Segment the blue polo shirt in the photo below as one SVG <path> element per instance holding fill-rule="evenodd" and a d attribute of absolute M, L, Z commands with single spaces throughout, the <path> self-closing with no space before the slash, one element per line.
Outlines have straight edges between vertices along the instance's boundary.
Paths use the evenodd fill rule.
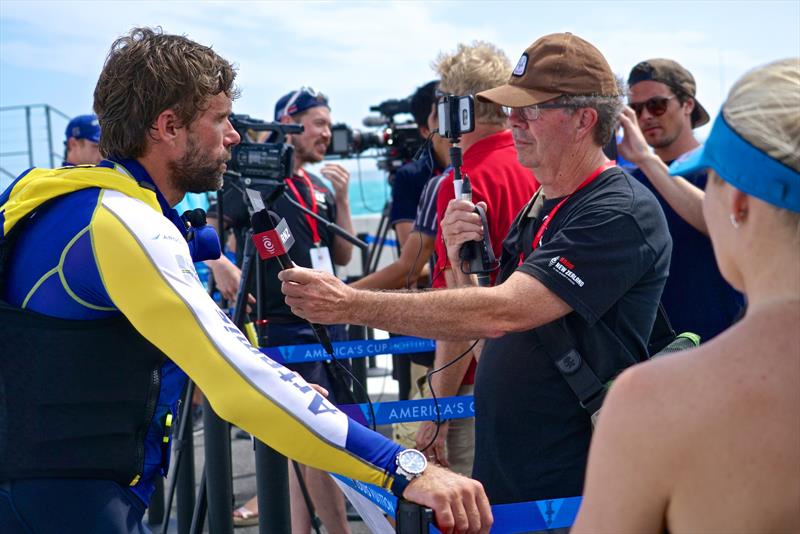
<path fill-rule="evenodd" d="M 419 201 L 426 183 L 434 176 L 440 174 L 442 169 L 437 164 L 429 147 L 419 159 L 408 163 L 399 168 L 396 172 L 392 189 L 392 203 L 390 221 L 392 225 L 402 221 L 413 222 L 416 218 Z"/>

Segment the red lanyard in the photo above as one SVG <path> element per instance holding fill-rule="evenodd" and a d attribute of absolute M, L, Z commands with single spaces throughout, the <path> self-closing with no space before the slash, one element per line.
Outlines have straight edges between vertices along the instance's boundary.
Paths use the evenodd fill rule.
<path fill-rule="evenodd" d="M 308 190 L 311 201 L 311 206 L 310 210 L 315 214 L 317 214 L 317 205 L 314 190 L 310 179 L 304 170 L 300 169 L 297 174 L 300 177 L 304 180 Z M 318 231 L 317 221 L 313 217 L 306 213 L 304 214 L 312 233 L 313 245 L 318 246 L 321 241 Z M 286 180 L 288 186 L 296 198 L 299 204 L 305 208 L 309 209 L 303 197 L 293 182 L 291 178 Z"/>
<path fill-rule="evenodd" d="M 603 164 L 596 169 L 579 185 L 577 189 L 565 197 L 557 204 L 550 211 L 542 220 L 542 222 L 534 237 L 531 250 L 535 250 L 538 246 L 544 233 L 555 216 L 558 211 L 567 200 L 578 191 L 591 183 L 601 174 L 606 170 L 616 165 L 616 161 L 612 160 Z M 524 262 L 524 253 L 520 253 L 520 263 Z"/>

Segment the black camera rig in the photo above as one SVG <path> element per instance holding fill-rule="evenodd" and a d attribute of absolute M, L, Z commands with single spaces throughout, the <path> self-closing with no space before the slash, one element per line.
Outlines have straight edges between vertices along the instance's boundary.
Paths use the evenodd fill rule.
<path fill-rule="evenodd" d="M 298 134 L 303 132 L 303 126 L 296 124 L 287 124 L 276 122 L 268 122 L 245 115 L 239 114 L 231 114 L 230 121 L 243 140 L 232 149 L 232 156 L 228 166 L 229 170 L 249 178 L 281 180 L 292 175 L 294 163 L 294 147 L 285 143 L 286 136 L 292 134 Z M 266 142 L 259 142 L 258 136 L 259 132 L 270 132 Z"/>
<path fill-rule="evenodd" d="M 377 167 L 392 174 L 401 166 L 414 158 L 424 141 L 419 134 L 417 124 L 412 120 L 400 123 L 395 120 L 395 116 L 401 114 L 411 114 L 410 97 L 402 99 L 391 99 L 370 107 L 370 111 L 377 112 L 379 115 L 371 115 L 362 120 L 365 127 L 383 129 L 376 132 L 359 130 L 342 123 L 336 124 L 332 127 L 332 141 L 326 154 L 326 158 L 351 158 L 371 149 L 378 149 Z"/>

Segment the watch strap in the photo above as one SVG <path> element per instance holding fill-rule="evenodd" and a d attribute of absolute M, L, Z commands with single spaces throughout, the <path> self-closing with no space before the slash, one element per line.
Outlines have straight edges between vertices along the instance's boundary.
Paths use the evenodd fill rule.
<path fill-rule="evenodd" d="M 405 490 L 411 481 L 405 476 L 400 474 L 396 474 L 393 476 L 393 480 L 391 488 L 391 492 L 398 498 L 402 498 Z"/>

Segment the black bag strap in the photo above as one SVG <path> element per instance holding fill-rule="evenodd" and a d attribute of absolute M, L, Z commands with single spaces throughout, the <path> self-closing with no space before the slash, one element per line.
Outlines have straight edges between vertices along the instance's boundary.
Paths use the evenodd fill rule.
<path fill-rule="evenodd" d="M 648 343 L 648 355 L 651 357 L 659 353 L 673 341 L 677 335 L 669 320 L 668 316 L 661 302 L 659 302 L 655 320 L 651 334 Z"/>
<path fill-rule="evenodd" d="M 574 340 L 564 324 L 564 317 L 536 328 L 535 331 L 545 351 L 578 399 L 581 405 L 591 415 L 598 411 L 602 405 L 607 391 L 606 385 L 598 376 L 577 350 Z M 663 305 L 659 302 L 652 332 L 648 344 L 649 356 L 683 350 L 699 345 L 699 337 L 690 333 L 677 336 L 669 320 Z"/>
<path fill-rule="evenodd" d="M 582 357 L 576 348 L 571 335 L 567 330 L 562 318 L 538 327 L 534 330 L 542 344 L 543 348 L 567 383 L 578 398 L 581 405 L 591 415 L 599 410 L 604 400 L 606 393 L 606 388 L 594 371 Z"/>

